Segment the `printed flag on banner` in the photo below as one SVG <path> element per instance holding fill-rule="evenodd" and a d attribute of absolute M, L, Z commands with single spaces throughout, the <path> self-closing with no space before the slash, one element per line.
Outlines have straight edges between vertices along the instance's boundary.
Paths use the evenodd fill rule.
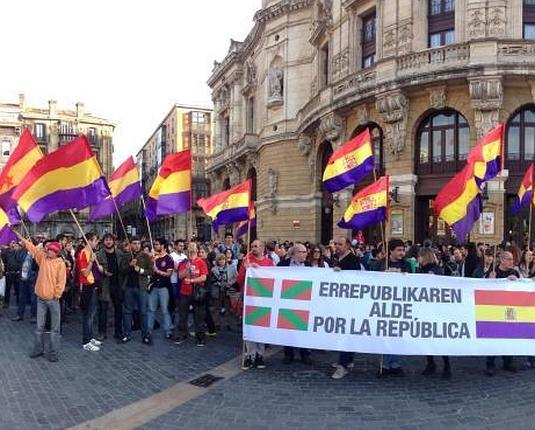
<path fill-rule="evenodd" d="M 19 142 L 9 158 L 0 175 L 0 207 L 2 207 L 8 216 L 9 222 L 13 224 L 20 221 L 20 216 L 17 210 L 17 203 L 12 196 L 15 189 L 22 181 L 26 175 L 37 162 L 44 156 L 39 146 L 30 132 L 28 128 L 25 128 L 20 137 Z"/>
<path fill-rule="evenodd" d="M 39 222 L 48 215 L 58 210 L 77 209 L 82 209 L 99 203 L 111 194 L 100 166 L 85 136 L 81 135 L 72 141 L 40 159 L 30 170 L 13 193 L 13 197 L 32 222 Z"/>
<path fill-rule="evenodd" d="M 271 307 L 249 306 L 245 306 L 245 310 L 244 319 L 245 324 L 250 325 L 264 327 L 270 327 L 271 311 Z"/>
<path fill-rule="evenodd" d="M 483 290 L 475 290 L 476 326 L 476 337 L 481 338 L 508 339 L 535 339 L 535 292 Z"/>
<path fill-rule="evenodd" d="M 326 189 L 330 192 L 337 192 L 349 186 L 357 183 L 367 175 L 373 171 L 375 163 L 369 130 L 366 128 L 364 131 L 348 142 L 344 144 L 333 153 L 328 161 L 327 165 L 323 174 L 323 183 Z"/>
<path fill-rule="evenodd" d="M 256 297 L 266 297 L 273 298 L 274 283 L 274 279 L 266 278 L 257 278 L 247 277 L 246 294 L 247 296 Z"/>
<path fill-rule="evenodd" d="M 473 173 L 473 165 L 466 164 L 462 171 L 457 174 L 444 186 L 435 199 L 434 204 L 434 213 L 452 227 L 459 241 L 462 243 L 470 232 L 474 224 L 479 218 L 482 211 L 482 199 L 479 186 Z"/>
<path fill-rule="evenodd" d="M 191 208 L 191 154 L 189 150 L 169 154 L 162 163 L 157 177 L 151 187 L 146 204 L 146 216 L 150 221 L 154 221 L 158 215 L 163 215 L 176 214 L 188 212 Z"/>
<path fill-rule="evenodd" d="M 529 168 L 528 168 L 520 185 L 517 195 L 514 200 L 511 210 L 513 214 L 517 214 L 522 208 L 528 204 L 532 204 L 533 196 L 533 164 L 531 164 Z"/>
<path fill-rule="evenodd" d="M 129 201 L 139 198 L 142 193 L 137 166 L 132 156 L 120 165 L 112 174 L 108 183 L 112 195 L 103 200 L 98 206 L 92 207 L 89 217 L 90 221 L 113 214 L 116 210 L 115 205 L 120 208 Z M 115 203 L 111 199 L 115 199 Z"/>
<path fill-rule="evenodd" d="M 312 281 L 300 280 L 288 280 L 284 279 L 282 283 L 281 298 L 283 299 L 306 300 L 311 300 L 312 288 Z"/>
<path fill-rule="evenodd" d="M 251 182 L 252 181 L 248 180 L 228 190 L 209 197 L 200 199 L 196 202 L 203 210 L 206 214 L 212 218 L 212 226 L 214 231 L 218 231 L 219 226 L 226 225 L 247 220 L 251 202 L 250 198 Z"/>
<path fill-rule="evenodd" d="M 362 229 L 367 226 L 381 222 L 387 219 L 389 203 L 389 177 L 385 176 L 358 192 L 353 198 L 342 219 L 338 222 L 338 226 L 345 229 Z"/>
<path fill-rule="evenodd" d="M 500 172 L 502 168 L 502 156 L 504 144 L 504 124 L 502 123 L 486 134 L 475 147 L 470 150 L 467 159 L 467 164 L 473 165 L 473 170 L 476 181 L 480 186 L 484 182 L 496 177 Z"/>
<path fill-rule="evenodd" d="M 308 329 L 309 315 L 309 311 L 305 310 L 287 309 L 279 309 L 277 325 L 277 328 L 294 330 L 307 331 Z"/>

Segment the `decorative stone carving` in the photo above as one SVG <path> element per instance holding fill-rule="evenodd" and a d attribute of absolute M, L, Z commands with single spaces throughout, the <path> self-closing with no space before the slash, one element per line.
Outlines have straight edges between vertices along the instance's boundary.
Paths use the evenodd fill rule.
<path fill-rule="evenodd" d="M 356 114 L 358 122 L 358 125 L 363 125 L 368 123 L 369 121 L 369 114 L 368 110 L 367 105 L 362 105 L 357 108 Z"/>
<path fill-rule="evenodd" d="M 252 168 L 257 169 L 258 158 L 258 154 L 255 152 L 248 152 L 246 156 L 246 162 L 247 170 L 251 169 Z"/>
<path fill-rule="evenodd" d="M 331 142 L 333 146 L 337 146 L 338 142 L 337 142 L 342 136 L 344 126 L 344 122 L 342 118 L 338 115 L 334 113 L 330 113 L 321 118 L 318 128 L 319 133 L 322 138 L 321 140 L 326 140 Z"/>
<path fill-rule="evenodd" d="M 485 26 L 486 24 L 485 9 L 478 8 L 472 9 L 469 13 L 468 27 L 469 33 L 471 38 L 485 37 Z"/>
<path fill-rule="evenodd" d="M 387 148 L 399 159 L 399 154 L 403 151 L 405 143 L 406 126 L 408 114 L 408 106 L 409 102 L 406 96 L 400 91 L 394 91 L 389 93 L 385 93 L 376 100 L 376 108 L 385 123 L 385 133 L 384 138 Z"/>
<path fill-rule="evenodd" d="M 279 105 L 283 103 L 283 94 L 284 78 L 284 74 L 283 70 L 278 67 L 274 66 L 269 69 L 268 74 L 268 105 L 270 106 Z"/>
<path fill-rule="evenodd" d="M 470 81 L 469 90 L 475 117 L 475 123 L 478 139 L 498 124 L 499 115 L 499 111 L 503 103 L 503 86 L 500 78 L 496 77 L 473 80 Z"/>
<path fill-rule="evenodd" d="M 226 168 L 227 174 L 229 178 L 230 185 L 233 186 L 239 184 L 240 180 L 240 172 L 238 164 L 236 162 L 232 162 L 228 164 L 227 163 Z"/>
<path fill-rule="evenodd" d="M 313 96 L 317 93 L 318 89 L 318 81 L 317 76 L 314 76 L 311 82 L 311 95 Z"/>
<path fill-rule="evenodd" d="M 403 55 L 408 53 L 412 51 L 412 42 L 413 38 L 412 27 L 412 22 L 407 22 L 398 29 L 398 54 Z"/>
<path fill-rule="evenodd" d="M 395 55 L 396 51 L 396 29 L 394 28 L 390 28 L 384 33 L 383 42 L 383 55 L 386 57 L 390 56 Z"/>
<path fill-rule="evenodd" d="M 329 26 L 332 22 L 332 0 L 316 0 L 315 17 L 315 22 L 323 24 Z"/>
<path fill-rule="evenodd" d="M 332 62 L 332 68 L 331 77 L 332 81 L 336 81 L 344 77 L 348 73 L 349 67 L 349 49 L 345 49 L 345 50 L 338 54 L 333 57 Z"/>
<path fill-rule="evenodd" d="M 442 86 L 438 87 L 433 87 L 428 89 L 430 106 L 435 109 L 439 110 L 445 108 L 447 104 L 447 99 L 446 86 Z"/>
<path fill-rule="evenodd" d="M 256 67 L 253 61 L 251 60 L 247 62 L 246 67 L 246 84 L 252 87 L 256 86 L 257 80 L 257 76 Z"/>
<path fill-rule="evenodd" d="M 301 154 L 305 157 L 306 157 L 310 154 L 312 147 L 312 140 L 309 136 L 305 134 L 301 134 L 298 141 L 298 148 Z"/>
<path fill-rule="evenodd" d="M 488 36 L 493 37 L 501 37 L 505 36 L 506 26 L 506 14 L 505 7 L 493 7 L 489 12 L 487 24 L 487 30 Z"/>
<path fill-rule="evenodd" d="M 277 205 L 276 198 L 278 190 L 278 183 L 279 173 L 275 170 L 269 167 L 268 172 L 268 198 L 271 199 L 271 209 L 274 214 L 277 212 Z"/>

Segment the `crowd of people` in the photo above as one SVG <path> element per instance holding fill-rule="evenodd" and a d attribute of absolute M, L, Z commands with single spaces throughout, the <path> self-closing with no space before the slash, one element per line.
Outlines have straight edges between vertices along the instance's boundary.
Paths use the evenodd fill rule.
<path fill-rule="evenodd" d="M 3 309 L 16 304 L 16 316 L 11 320 L 15 323 L 25 320 L 29 309 L 30 322 L 36 324 L 34 345 L 30 358 L 44 357 L 53 362 L 57 361 L 62 325 L 79 312 L 82 322 L 81 345 L 85 351 L 98 353 L 110 334 L 120 345 L 133 341 L 135 332 L 141 331 L 141 342 L 149 346 L 153 344 L 153 332 L 160 328 L 165 339 L 178 345 L 193 339 L 198 347 L 205 346 L 207 338 L 216 336 L 220 330 L 240 330 L 246 269 L 251 266 L 317 267 L 327 270 L 360 270 L 434 274 L 459 277 L 520 279 L 535 277 L 535 257 L 530 247 L 522 249 L 513 243 L 505 243 L 496 247 L 480 243 L 454 246 L 433 244 L 429 239 L 419 245 L 392 238 L 385 247 L 383 243 L 367 244 L 362 233 L 358 232 L 353 239 L 342 236 L 334 239 L 327 246 L 306 242 L 252 241 L 249 252 L 243 240 L 235 241 L 232 234 L 227 234 L 223 241 L 203 243 L 194 241 L 155 239 L 151 245 L 137 237 L 119 241 L 110 233 L 102 237 L 90 232 L 77 241 L 60 234 L 55 240 L 38 241 L 20 236 L 1 252 L 0 277 L 4 282 Z M 243 369 L 265 369 L 265 344 L 245 342 Z M 400 356 L 386 355 L 381 359 L 380 376 L 404 376 L 403 361 Z M 340 352 L 331 378 L 342 379 L 353 369 L 354 352 Z M 290 365 L 298 355 L 304 364 L 312 364 L 311 351 L 304 348 L 285 347 L 283 362 Z M 433 356 L 428 356 L 422 375 L 431 375 L 438 369 Z M 492 377 L 496 372 L 496 357 L 486 357 L 486 374 Z M 452 372 L 449 357 L 443 357 L 442 378 L 451 378 Z M 517 372 L 512 356 L 503 356 L 503 370 Z M 535 369 L 535 357 L 528 357 L 522 367 Z M 50 332 L 49 349 L 45 351 L 44 332 Z M 107 331 L 113 326 L 113 335 Z"/>

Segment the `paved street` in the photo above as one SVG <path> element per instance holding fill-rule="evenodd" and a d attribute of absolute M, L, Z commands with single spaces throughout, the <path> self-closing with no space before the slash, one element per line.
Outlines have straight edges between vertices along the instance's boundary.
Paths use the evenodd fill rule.
<path fill-rule="evenodd" d="M 288 366 L 282 364 L 280 352 L 271 358 L 267 369 L 239 372 L 201 391 L 194 392 L 190 400 L 173 408 L 143 424 L 142 429 L 174 429 L 179 428 L 216 429 L 224 428 L 245 429 L 282 428 L 445 429 L 469 428 L 474 429 L 533 428 L 535 381 L 535 372 L 525 371 L 514 374 L 499 373 L 494 379 L 483 375 L 483 360 L 474 358 L 456 358 L 452 359 L 454 376 L 451 381 L 443 381 L 438 376 L 427 379 L 419 376 L 424 360 L 418 357 L 405 359 L 409 376 L 399 379 L 378 379 L 374 376 L 376 357 L 359 356 L 354 371 L 341 381 L 330 380 L 330 364 L 336 357 L 335 353 L 314 352 L 314 366 L 308 367 L 298 363 Z M 141 403 L 155 394 L 203 374 L 237 356 L 240 350 L 238 334 L 226 333 L 210 342 L 205 349 L 196 348 L 193 343 L 177 346 L 165 342 L 158 333 L 153 348 L 143 345 L 138 340 L 127 345 L 117 345 L 109 340 L 100 353 L 83 352 L 79 344 L 79 324 L 73 321 L 66 325 L 59 363 L 50 363 L 44 359 L 30 360 L 27 356 L 31 344 L 32 326 L 28 321 L 13 323 L 5 316 L 0 318 L 2 348 L 0 352 L 0 429 L 66 428 L 105 416 L 115 410 L 120 412 L 118 416 L 128 417 L 129 409 L 121 409 L 135 402 Z M 107 428 L 105 417 L 97 424 L 91 424 L 85 428 Z"/>

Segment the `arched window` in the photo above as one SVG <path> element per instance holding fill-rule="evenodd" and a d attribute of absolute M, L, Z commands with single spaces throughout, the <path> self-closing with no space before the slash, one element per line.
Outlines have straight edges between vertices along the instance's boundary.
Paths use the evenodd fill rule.
<path fill-rule="evenodd" d="M 513 114 L 507 124 L 506 155 L 506 161 L 508 169 L 522 169 L 534 160 L 535 156 L 535 105 L 529 105 L 522 108 Z"/>
<path fill-rule="evenodd" d="M 383 132 L 379 125 L 373 122 L 370 122 L 362 126 L 357 127 L 353 133 L 352 138 L 356 136 L 362 132 L 365 128 L 369 129 L 371 137 L 371 141 L 373 150 L 375 163 L 375 167 L 379 176 L 384 173 L 384 161 L 383 138 Z"/>
<path fill-rule="evenodd" d="M 462 168 L 469 152 L 469 126 L 465 118 L 459 112 L 452 110 L 447 110 L 434 113 L 423 120 L 418 129 L 417 136 L 416 158 L 417 174 L 423 174 L 446 173 L 454 171 L 458 171 Z"/>

